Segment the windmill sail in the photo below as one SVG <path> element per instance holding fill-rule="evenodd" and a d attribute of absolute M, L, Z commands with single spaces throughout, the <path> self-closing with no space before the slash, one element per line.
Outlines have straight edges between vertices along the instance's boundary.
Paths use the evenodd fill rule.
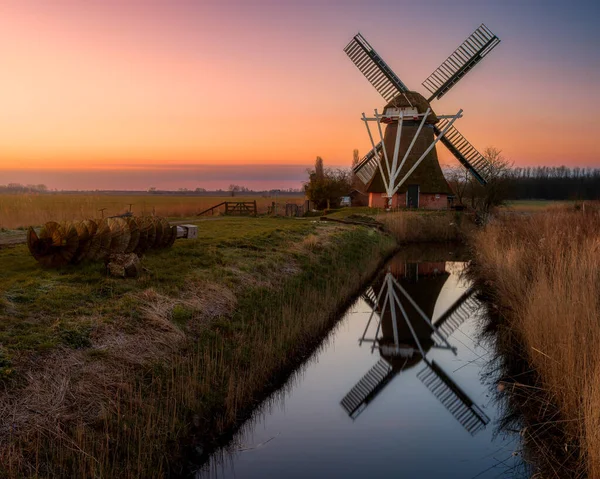
<path fill-rule="evenodd" d="M 390 379 L 393 375 L 392 367 L 386 360 L 380 359 L 359 381 L 348 393 L 341 401 L 342 406 L 351 417 L 355 418 L 364 409 L 364 405 L 377 394 Z"/>
<path fill-rule="evenodd" d="M 364 301 L 368 304 L 371 309 L 376 310 L 377 308 L 377 294 L 371 285 L 361 296 Z"/>
<path fill-rule="evenodd" d="M 486 427 L 490 419 L 450 378 L 434 361 L 427 362 L 427 366 L 416 375 L 423 383 L 440 401 L 444 406 L 461 424 L 472 436 Z"/>
<path fill-rule="evenodd" d="M 353 167 L 353 171 L 364 184 L 368 184 L 375 174 L 378 168 L 378 164 L 380 160 L 380 156 L 382 151 L 382 144 L 380 141 L 376 146 L 374 151 L 373 149 L 362 158 L 360 162 Z"/>
<path fill-rule="evenodd" d="M 408 91 L 408 88 L 404 84 L 363 37 L 360 33 L 353 37 L 353 40 L 343 49 L 356 66 L 383 97 L 388 102 L 400 93 Z"/>
<path fill-rule="evenodd" d="M 476 299 L 472 297 L 475 291 L 475 288 L 469 288 L 439 317 L 435 324 L 436 329 L 441 332 L 444 337 L 448 338 L 481 306 Z"/>
<path fill-rule="evenodd" d="M 474 148 L 454 126 L 451 126 L 446 133 L 440 140 L 469 172 L 483 185 L 487 184 L 493 172 L 493 166 L 479 151 Z M 438 136 L 448 123 L 448 119 L 442 118 L 434 127 L 434 131 Z"/>
<path fill-rule="evenodd" d="M 451 88 L 469 71 L 478 63 L 496 46 L 500 43 L 500 39 L 494 34 L 483 24 L 482 24 L 421 84 L 432 94 L 428 101 L 430 102 L 435 98 L 439 99 Z"/>

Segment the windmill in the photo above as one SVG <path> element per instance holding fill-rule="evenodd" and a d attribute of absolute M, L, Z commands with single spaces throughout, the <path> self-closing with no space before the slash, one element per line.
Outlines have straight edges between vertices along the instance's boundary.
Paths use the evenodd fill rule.
<path fill-rule="evenodd" d="M 489 418 L 483 411 L 434 360 L 430 360 L 427 356 L 431 349 L 447 349 L 457 354 L 455 349 L 447 340 L 459 326 L 480 307 L 473 297 L 473 288 L 468 289 L 434 322 L 431 318 L 439 294 L 448 276 L 444 269 L 444 264 L 406 263 L 391 268 L 380 283 L 379 294 L 371 286 L 363 295 L 363 299 L 373 309 L 359 344 L 371 343 L 373 352 L 377 347 L 381 358 L 355 385 L 341 401 L 341 405 L 352 419 L 356 419 L 394 377 L 411 368 L 422 365 L 417 377 L 472 436 L 489 424 Z M 367 338 L 374 317 L 378 318 L 374 334 L 371 338 Z"/>
<path fill-rule="evenodd" d="M 444 177 L 439 163 L 435 146 L 440 140 L 456 158 L 473 176 L 481 185 L 486 185 L 492 172 L 492 166 L 454 126 L 454 122 L 462 116 L 462 109 L 454 115 L 436 115 L 431 108 L 430 102 L 443 96 L 496 46 L 501 42 L 483 23 L 421 84 L 431 95 L 427 98 L 415 91 L 411 91 L 383 60 L 360 33 L 354 36 L 352 40 L 343 50 L 387 102 L 381 115 L 376 109 L 373 118 L 362 114 L 373 149 L 352 169 L 356 176 L 364 183 L 369 194 L 369 207 L 421 207 L 435 209 L 446 208 L 452 191 Z M 377 127 L 375 135 L 371 132 L 369 122 L 375 122 Z M 382 122 L 387 125 L 384 134 L 381 126 Z"/>

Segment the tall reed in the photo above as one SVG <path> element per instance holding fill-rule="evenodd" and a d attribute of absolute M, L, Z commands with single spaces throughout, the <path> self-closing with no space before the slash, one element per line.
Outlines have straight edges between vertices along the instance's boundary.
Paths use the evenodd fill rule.
<path fill-rule="evenodd" d="M 462 240 L 474 226 L 473 220 L 470 215 L 464 213 L 444 211 L 404 211 L 400 210 L 378 214 L 376 219 L 385 225 L 386 230 L 390 232 L 400 243 L 423 242 L 449 242 Z"/>
<path fill-rule="evenodd" d="M 509 215 L 488 225 L 486 229 L 474 235 L 475 273 L 491 296 L 493 302 L 523 345 L 524 358 L 536 371 L 548 399 L 557 408 L 559 416 L 555 420 L 562 425 L 566 438 L 564 448 L 568 448 L 568 443 L 576 443 L 581 469 L 574 477 L 583 471 L 589 477 L 600 478 L 600 228 L 600 212 L 589 208 L 578 211 L 562 209 L 527 216 Z M 565 472 L 553 467 L 558 477 L 564 477 Z"/>

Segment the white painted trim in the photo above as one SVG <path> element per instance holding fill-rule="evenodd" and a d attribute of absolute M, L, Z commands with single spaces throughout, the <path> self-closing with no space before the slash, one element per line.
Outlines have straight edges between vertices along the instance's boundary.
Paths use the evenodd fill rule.
<path fill-rule="evenodd" d="M 450 128 L 455 121 L 462 116 L 462 108 L 448 124 L 440 133 L 435 139 L 432 143 L 425 151 L 413 166 L 406 174 L 403 178 L 395 187 L 393 194 L 405 182 L 435 146 L 438 141 L 443 137 Z"/>
<path fill-rule="evenodd" d="M 368 118 L 363 111 L 362 119 L 365 123 L 373 151 L 376 151 L 376 146 L 368 122 L 375 121 L 381 142 L 383 155 L 376 160 L 379 171 L 386 189 L 385 194 L 387 198 L 393 198 L 400 187 L 410 176 L 435 146 L 438 141 L 442 138 L 451 127 L 456 120 L 462 117 L 462 109 L 455 114 L 440 133 L 410 169 L 399 182 L 397 181 L 400 173 L 431 111 L 429 107 L 426 112 L 422 115 L 422 119 L 416 133 L 413 138 L 400 164 L 398 164 L 398 159 L 404 116 L 404 112 L 401 108 L 398 115 L 398 123 L 392 160 L 392 164 L 390 165 L 381 125 L 381 119 L 385 116 L 378 113 L 377 109 L 374 110 L 375 118 Z M 417 197 L 417 209 L 420 202 L 419 197 Z M 385 168 L 380 164 L 385 161 Z M 408 196 L 405 204 L 408 206 Z M 386 201 L 386 208 L 390 206 Z"/>

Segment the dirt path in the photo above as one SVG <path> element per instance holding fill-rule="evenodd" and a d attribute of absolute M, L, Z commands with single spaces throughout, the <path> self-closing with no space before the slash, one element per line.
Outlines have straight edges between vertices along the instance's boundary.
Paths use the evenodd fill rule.
<path fill-rule="evenodd" d="M 26 231 L 16 230 L 9 230 L 11 231 L 0 232 L 0 248 L 12 246 L 20 244 L 26 243 L 27 234 Z"/>

